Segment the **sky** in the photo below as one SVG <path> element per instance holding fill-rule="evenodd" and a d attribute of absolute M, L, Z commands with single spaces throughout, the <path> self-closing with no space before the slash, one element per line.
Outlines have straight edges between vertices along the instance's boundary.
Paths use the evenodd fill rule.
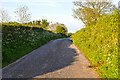
<path fill-rule="evenodd" d="M 76 0 L 0 0 L 0 8 L 5 8 L 3 9 L 7 10 L 8 13 L 11 17 L 11 21 L 15 21 L 17 19 L 15 18 L 16 14 L 14 12 L 16 11 L 14 10 L 23 5 L 24 5 L 28 6 L 29 10 L 28 14 L 29 12 L 31 15 L 31 22 L 32 20 L 47 19 L 51 24 L 54 23 L 58 22 L 64 24 L 66 24 L 64 25 L 68 28 L 68 32 L 72 32 L 73 33 L 81 29 L 82 27 L 83 29 L 83 25 L 84 25 L 81 20 L 75 19 L 73 16 L 73 10 L 75 7 L 72 2 Z M 119 1 L 120 0 L 114 0 L 113 2 L 117 7 L 117 5 Z"/>

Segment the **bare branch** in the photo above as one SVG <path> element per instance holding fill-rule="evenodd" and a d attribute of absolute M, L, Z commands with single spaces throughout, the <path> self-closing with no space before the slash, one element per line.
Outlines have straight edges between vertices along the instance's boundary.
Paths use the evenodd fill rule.
<path fill-rule="evenodd" d="M 4 9 L 0 9 L 0 16 L 2 24 L 4 22 L 9 22 L 10 21 L 10 17 L 6 10 Z"/>
<path fill-rule="evenodd" d="M 27 6 L 22 6 L 18 8 L 15 10 L 15 14 L 16 13 L 18 17 L 18 21 L 23 24 L 24 23 L 28 22 L 29 21 L 31 17 L 30 14 L 27 13 L 28 9 L 29 10 Z"/>

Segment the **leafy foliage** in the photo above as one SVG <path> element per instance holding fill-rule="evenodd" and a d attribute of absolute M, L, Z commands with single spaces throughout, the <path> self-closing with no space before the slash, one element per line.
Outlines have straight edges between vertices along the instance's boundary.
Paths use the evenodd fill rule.
<path fill-rule="evenodd" d="M 41 19 L 43 20 L 35 20 L 31 22 L 25 23 L 28 25 L 35 26 L 35 25 L 42 28 L 47 29 L 48 25 L 49 27 L 49 22 L 45 19 Z"/>
<path fill-rule="evenodd" d="M 13 24 L 8 25 L 10 24 L 3 24 L 2 27 L 2 31 L 3 35 L 1 36 L 3 36 L 2 41 L 3 39 L 2 43 L 2 47 L 3 61 L 3 67 L 9 64 L 10 63 L 11 63 L 21 57 L 35 49 L 48 42 L 49 41 L 54 39 L 66 37 L 67 36 L 63 34 L 59 34 L 44 30 L 45 29 L 34 27 L 28 27 L 22 26 L 21 24 L 17 25 Z"/>
<path fill-rule="evenodd" d="M 58 23 L 52 24 L 49 26 L 48 25 L 48 30 L 49 30 L 56 33 L 63 33 L 63 34 L 67 33 L 67 27 L 63 24 L 56 22 Z"/>
<path fill-rule="evenodd" d="M 66 33 L 67 36 L 70 37 L 75 33 Z"/>
<path fill-rule="evenodd" d="M 102 17 L 97 21 L 96 25 L 87 26 L 86 28 L 81 29 L 81 30 L 76 32 L 72 37 L 73 42 L 88 58 L 92 63 L 93 68 L 98 71 L 99 74 L 104 78 L 118 78 L 118 64 L 119 66 L 118 61 L 118 30 L 119 32 L 118 23 L 118 12 L 116 9 L 115 12 L 110 15 L 106 15 Z"/>
<path fill-rule="evenodd" d="M 77 5 L 77 9 L 72 10 L 74 11 L 74 17 L 81 20 L 85 25 L 86 26 L 92 24 L 90 23 L 95 24 L 96 22 L 99 18 L 101 16 L 105 14 L 111 13 L 115 10 L 115 6 L 112 4 L 113 3 L 109 1 L 111 0 L 105 1 L 107 0 L 101 0 L 103 1 L 97 0 L 91 1 L 91 2 L 88 0 L 82 1 L 84 2 L 77 0 L 79 1 L 75 1 L 73 2 L 76 7 Z"/>
<path fill-rule="evenodd" d="M 48 23 L 46 19 L 42 19 L 42 23 L 41 21 L 42 25 L 41 23 L 42 28 L 46 29 L 49 25 L 49 21 Z"/>
<path fill-rule="evenodd" d="M 57 26 L 56 29 L 56 33 L 61 33 L 65 34 L 67 32 L 67 28 L 62 26 Z"/>

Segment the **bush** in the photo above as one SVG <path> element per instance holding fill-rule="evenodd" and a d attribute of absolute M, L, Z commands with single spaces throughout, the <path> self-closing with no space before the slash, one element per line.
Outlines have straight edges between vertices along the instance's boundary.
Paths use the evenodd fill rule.
<path fill-rule="evenodd" d="M 67 36 L 70 37 L 75 33 L 66 33 Z"/>
<path fill-rule="evenodd" d="M 35 49 L 41 46 L 51 40 L 59 38 L 63 38 L 67 36 L 65 35 L 60 34 L 49 32 L 51 31 L 47 31 L 41 28 L 33 27 L 34 28 L 30 27 L 26 27 L 21 25 L 7 24 L 3 24 L 2 27 L 2 34 L 3 32 L 2 38 L 3 36 L 2 41 L 2 46 L 3 62 L 3 67 L 13 62 L 19 58 L 30 52 Z"/>
<path fill-rule="evenodd" d="M 61 33 L 65 34 L 67 32 L 67 28 L 62 26 L 57 26 L 56 29 L 55 33 L 56 32 L 57 33 Z"/>
<path fill-rule="evenodd" d="M 91 66 L 93 66 L 94 69 L 104 78 L 118 78 L 118 64 L 119 66 L 118 61 L 118 30 L 119 32 L 118 23 L 118 13 L 116 9 L 115 12 L 110 15 L 106 15 L 99 19 L 99 20 L 96 24 L 96 25 L 87 26 L 86 28 L 81 29 L 81 30 L 76 32 L 72 37 L 73 42 L 85 55 L 92 63 Z"/>

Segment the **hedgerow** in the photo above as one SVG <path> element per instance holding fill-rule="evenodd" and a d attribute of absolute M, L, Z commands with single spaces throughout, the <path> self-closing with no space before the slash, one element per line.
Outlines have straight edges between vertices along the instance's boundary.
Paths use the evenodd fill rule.
<path fill-rule="evenodd" d="M 3 63 L 2 61 L 3 67 L 13 62 L 19 58 L 30 52 L 35 49 L 41 46 L 49 41 L 54 39 L 66 37 L 66 35 L 57 33 L 54 33 L 50 31 L 45 30 L 41 28 L 33 27 L 29 27 L 23 26 L 20 24 L 14 24 L 16 25 L 12 24 L 13 25 L 7 24 L 3 24 L 2 27 L 2 47 Z"/>
<path fill-rule="evenodd" d="M 95 69 L 101 76 L 101 77 L 109 79 L 112 78 L 118 78 L 118 64 L 119 66 L 118 61 L 118 30 L 119 32 L 118 23 L 118 11 L 116 10 L 115 9 L 114 13 L 113 13 L 109 15 L 105 15 L 100 18 L 95 25 L 88 26 L 85 28 L 81 29 L 81 30 L 76 32 L 72 37 L 73 42 L 85 55 L 88 59 L 92 62 L 91 67 Z"/>

